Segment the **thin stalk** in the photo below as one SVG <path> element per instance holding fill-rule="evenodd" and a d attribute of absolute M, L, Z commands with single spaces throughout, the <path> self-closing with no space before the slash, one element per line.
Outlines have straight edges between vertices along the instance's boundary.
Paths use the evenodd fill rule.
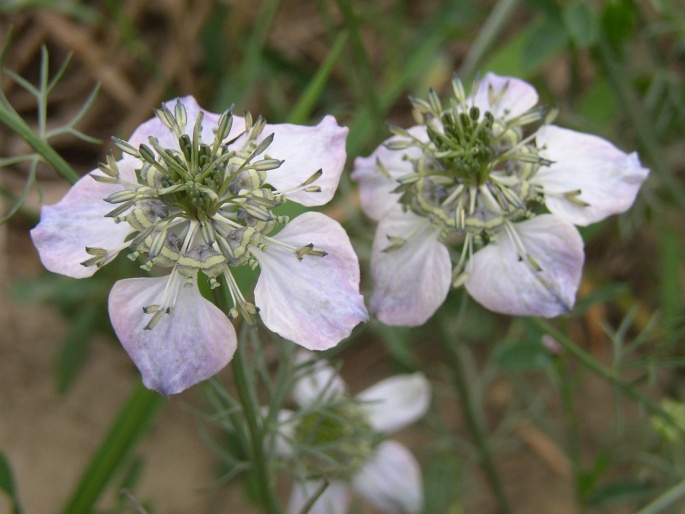
<path fill-rule="evenodd" d="M 248 427 L 250 447 L 246 448 L 250 455 L 256 484 L 264 511 L 270 514 L 282 514 L 282 509 L 273 489 L 271 477 L 264 450 L 264 439 L 265 431 L 260 420 L 260 405 L 255 390 L 253 381 L 249 373 L 245 353 L 246 341 L 244 335 L 251 328 L 244 325 L 231 364 L 235 384 L 244 419 Z M 215 302 L 225 313 L 229 312 L 231 303 L 229 290 L 225 278 L 221 277 L 221 287 L 214 290 Z M 237 423 L 232 417 L 236 430 L 242 430 Z"/>
<path fill-rule="evenodd" d="M 663 510 L 685 496 L 685 480 L 683 480 L 667 491 L 652 502 L 640 510 L 635 514 L 655 514 L 667 511 Z"/>
<path fill-rule="evenodd" d="M 359 20 L 354 10 L 351 0 L 336 0 L 345 20 L 345 24 L 349 32 L 350 38 L 349 37 L 352 52 L 363 88 L 366 101 L 366 106 L 371 115 L 373 126 L 381 131 L 384 129 L 383 122 L 384 114 L 375 84 L 373 68 L 367 52 L 362 41 L 359 24 Z"/>
<path fill-rule="evenodd" d="M 486 53 L 501 34 L 505 26 L 509 22 L 514 11 L 518 5 L 519 0 L 499 0 L 482 26 L 467 55 L 458 71 L 458 75 L 463 79 L 472 76 L 481 62 Z"/>
<path fill-rule="evenodd" d="M 574 484 L 574 492 L 577 506 L 580 514 L 582 514 L 586 511 L 583 499 L 581 482 L 582 478 L 581 451 L 580 431 L 577 417 L 574 410 L 574 396 L 575 389 L 571 381 L 571 377 L 567 371 L 564 356 L 559 356 L 555 361 L 555 368 L 559 381 L 562 403 L 566 425 L 568 432 L 568 445 L 569 455 L 571 462 Z"/>
<path fill-rule="evenodd" d="M 637 135 L 654 171 L 659 175 L 666 189 L 678 205 L 681 211 L 685 212 L 685 193 L 679 180 L 665 162 L 664 156 L 653 130 L 653 124 L 644 110 L 640 102 L 635 96 L 626 78 L 626 74 L 621 71 L 616 63 L 618 58 L 613 55 L 607 43 L 603 40 L 599 46 L 600 61 L 606 73 L 608 79 L 619 100 L 619 105 L 623 106 L 632 123 Z"/>
<path fill-rule="evenodd" d="M 444 329 L 440 339 L 447 364 L 452 373 L 455 388 L 462 412 L 475 442 L 490 486 L 499 504 L 499 511 L 503 514 L 510 514 L 512 511 L 507 500 L 501 479 L 494 461 L 487 437 L 483 419 L 479 414 L 479 410 L 474 400 L 474 396 L 467 378 L 467 367 L 459 351 L 454 348 L 446 338 Z"/>
<path fill-rule="evenodd" d="M 289 114 L 287 121 L 294 124 L 300 124 L 305 123 L 308 119 L 314 106 L 319 99 L 334 66 L 341 54 L 347 40 L 348 36 L 347 32 L 341 32 L 337 37 L 332 46 L 330 51 L 310 82 L 299 97 L 298 101 Z"/>
<path fill-rule="evenodd" d="M 6 125 L 17 134 L 51 166 L 52 166 L 59 175 L 72 184 L 79 180 L 80 177 L 64 159 L 51 147 L 47 141 L 38 137 L 28 125 L 23 120 L 0 104 L 0 121 Z"/>
<path fill-rule="evenodd" d="M 682 435 L 685 436 L 685 429 L 679 425 L 676 419 L 656 402 L 646 396 L 622 378 L 613 370 L 604 366 L 595 359 L 588 353 L 575 344 L 569 339 L 558 329 L 546 321 L 539 318 L 520 318 L 520 321 L 530 326 L 534 326 L 551 336 L 570 354 L 576 358 L 584 365 L 593 372 L 611 383 L 622 391 L 626 395 L 651 412 L 665 419 L 675 429 Z"/>
<path fill-rule="evenodd" d="M 251 450 L 256 482 L 264 510 L 270 514 L 282 514 L 281 508 L 272 486 L 272 482 L 264 452 L 264 432 L 259 421 L 259 406 L 252 381 L 247 370 L 247 365 L 245 353 L 245 344 L 239 343 L 235 354 L 231 363 L 236 387 L 250 435 L 252 446 Z"/>
<path fill-rule="evenodd" d="M 92 512 L 93 506 L 108 483 L 130 453 L 138 439 L 142 436 L 160 411 L 165 402 L 164 396 L 147 389 L 140 383 L 134 389 L 103 440 L 100 447 L 91 460 L 69 502 L 62 512 L 66 514 L 87 514 Z"/>

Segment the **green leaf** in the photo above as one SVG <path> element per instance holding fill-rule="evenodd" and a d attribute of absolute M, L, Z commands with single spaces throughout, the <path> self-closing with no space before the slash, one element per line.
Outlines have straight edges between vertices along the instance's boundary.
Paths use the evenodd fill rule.
<path fill-rule="evenodd" d="M 566 48 L 569 42 L 565 27 L 559 22 L 549 17 L 540 21 L 534 22 L 527 26 L 514 37 L 499 47 L 499 51 L 495 52 L 482 68 L 485 71 L 490 71 L 505 76 L 514 76 L 526 79 L 535 74 L 541 67 Z"/>
<path fill-rule="evenodd" d="M 615 93 L 607 81 L 603 79 L 598 79 L 592 85 L 583 95 L 580 100 L 579 109 L 579 113 L 591 123 L 604 131 L 616 119 L 617 109 L 617 105 Z"/>
<path fill-rule="evenodd" d="M 495 348 L 494 355 L 495 360 L 502 369 L 512 372 L 521 372 L 547 368 L 551 362 L 548 350 L 538 341 L 526 340 L 528 341 L 508 341 Z"/>
<path fill-rule="evenodd" d="M 14 481 L 13 473 L 10 464 L 8 460 L 2 451 L 0 451 L 0 489 L 6 493 L 12 502 L 12 514 L 22 514 L 23 510 L 20 505 Z"/>
<path fill-rule="evenodd" d="M 85 470 L 79 483 L 63 512 L 65 514 L 88 514 L 104 489 L 109 483 L 115 473 L 123 463 L 138 440 L 146 431 L 164 404 L 164 397 L 157 393 L 146 389 L 143 385 L 139 383 L 134 390 L 114 421 L 96 453 Z"/>
<path fill-rule="evenodd" d="M 82 310 L 76 312 L 66 336 L 62 341 L 56 365 L 56 376 L 58 392 L 64 393 L 70 388 L 78 374 L 79 370 L 85 359 L 93 331 L 99 318 L 100 304 L 85 305 Z"/>
<path fill-rule="evenodd" d="M 538 70 L 567 47 L 569 43 L 569 39 L 565 29 L 558 21 L 549 18 L 536 25 L 528 29 L 528 37 L 522 49 L 522 66 L 529 75 Z"/>
<path fill-rule="evenodd" d="M 340 56 L 347 39 L 347 32 L 342 32 L 337 37 L 329 53 L 306 88 L 301 95 L 297 103 L 291 111 L 288 117 L 288 122 L 295 124 L 305 123 L 308 119 L 312 111 L 314 106 L 321 96 L 323 90 L 335 64 Z"/>
<path fill-rule="evenodd" d="M 562 13 L 563 21 L 566 27 L 568 33 L 575 45 L 581 48 L 587 48 L 594 45 L 597 42 L 599 33 L 599 27 L 595 17 L 585 2 L 577 2 L 566 7 Z"/>
<path fill-rule="evenodd" d="M 631 0 L 616 0 L 608 2 L 602 14 L 601 21 L 602 28 L 609 42 L 615 47 L 619 47 L 624 41 L 628 39 L 633 32 L 635 25 L 635 6 Z"/>
<path fill-rule="evenodd" d="M 459 505 L 458 497 L 459 489 L 455 486 L 459 481 L 461 473 L 461 467 L 459 462 L 453 454 L 445 453 L 436 456 L 428 462 L 424 469 L 424 495 L 425 501 L 423 514 L 438 514 L 458 511 Z"/>
<path fill-rule="evenodd" d="M 612 505 L 638 502 L 647 498 L 652 492 L 650 484 L 646 480 L 632 479 L 620 479 L 605 484 L 596 490 L 588 500 L 588 504 L 596 506 L 613 504 Z"/>

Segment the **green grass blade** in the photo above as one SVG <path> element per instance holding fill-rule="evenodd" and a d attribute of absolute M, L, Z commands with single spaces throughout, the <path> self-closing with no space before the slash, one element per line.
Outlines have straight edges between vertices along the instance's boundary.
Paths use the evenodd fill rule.
<path fill-rule="evenodd" d="M 120 467 L 138 440 L 146 431 L 159 412 L 165 401 L 163 397 L 139 384 L 133 391 L 118 415 L 93 458 L 84 472 L 80 482 L 66 507 L 62 510 L 63 514 L 90 514 L 93 505 L 112 478 L 114 474 Z"/>
<path fill-rule="evenodd" d="M 10 464 L 4 453 L 0 451 L 0 490 L 4 491 L 9 497 L 12 503 L 12 514 L 23 514 L 23 510 L 20 505 L 12 471 Z"/>
<path fill-rule="evenodd" d="M 295 124 L 303 124 L 308 120 L 313 110 L 316 103 L 320 97 L 334 66 L 341 54 L 348 36 L 347 32 L 342 32 L 337 37 L 329 53 L 300 97 L 297 103 L 291 111 L 288 117 L 288 122 Z"/>

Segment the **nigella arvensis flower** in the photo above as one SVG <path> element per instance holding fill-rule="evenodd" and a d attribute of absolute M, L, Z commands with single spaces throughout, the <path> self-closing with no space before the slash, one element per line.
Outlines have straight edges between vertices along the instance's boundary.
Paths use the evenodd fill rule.
<path fill-rule="evenodd" d="M 143 269 L 166 268 L 171 271 L 163 277 L 124 279 L 115 284 L 109 296 L 109 315 L 118 337 L 141 372 L 146 386 L 169 396 L 215 374 L 229 362 L 236 348 L 236 333 L 227 316 L 199 293 L 198 273 L 207 278 L 213 288 L 224 282 L 233 300 L 230 318 L 240 315 L 250 324 L 258 314 L 268 328 L 307 348 L 317 350 L 329 348 L 348 335 L 354 326 L 368 318 L 359 290 L 358 261 L 344 230 L 337 222 L 319 213 L 305 213 L 291 221 L 275 212 L 288 198 L 306 206 L 322 205 L 332 198 L 345 162 L 346 131 L 329 115 L 315 128 L 287 124 L 267 125 L 262 118 L 238 117 L 228 111 L 219 115 L 202 110 L 191 96 L 163 105 L 155 117 L 139 127 L 128 141 L 115 140 L 124 155 L 118 162 L 112 158 L 75 184 L 58 204 L 42 207 L 40 224 L 30 232 L 44 264 L 51 271 L 77 278 L 88 277 L 127 248 L 132 259 L 144 259 Z M 230 269 L 245 265 L 261 269 L 252 305 L 238 288 Z"/>
<path fill-rule="evenodd" d="M 298 456 L 295 466 L 303 475 L 302 480 L 296 479 L 288 507 L 288 513 L 298 514 L 320 488 L 323 479 L 329 479 L 328 486 L 309 511 L 310 514 L 344 514 L 348 509 L 351 488 L 380 510 L 389 513 L 418 513 L 423 505 L 423 491 L 420 465 L 404 445 L 385 437 L 422 418 L 429 408 L 431 392 L 429 382 L 422 373 L 399 375 L 385 379 L 361 392 L 353 399 L 349 397 L 344 382 L 332 367 L 323 361 L 317 361 L 306 369 L 307 373 L 294 384 L 293 398 L 302 410 L 297 412 L 284 410 L 279 413 L 280 436 L 277 440 L 276 452 L 285 457 Z M 297 357 L 300 362 L 307 360 L 307 354 L 303 352 Z"/>
<path fill-rule="evenodd" d="M 371 267 L 375 287 L 370 306 L 382 322 L 395 325 L 419 325 L 425 322 L 443 302 L 450 288 L 464 285 L 471 296 L 490 310 L 513 315 L 557 316 L 572 310 L 584 260 L 583 241 L 574 225 L 584 226 L 629 209 L 648 174 L 635 153 L 628 155 L 601 138 L 550 125 L 543 108 L 535 108 L 539 98 L 534 88 L 524 81 L 488 73 L 467 97 L 460 81 L 453 81 L 453 98 L 444 106 L 432 91 L 427 100 L 413 99 L 414 112 L 420 124 L 407 130 L 392 128 L 394 135 L 369 157 L 356 159 L 353 177 L 360 185 L 362 207 L 369 216 L 379 222 L 372 250 Z M 451 261 L 452 247 L 460 247 Z M 529 130 L 531 124 L 543 125 L 536 130 Z"/>

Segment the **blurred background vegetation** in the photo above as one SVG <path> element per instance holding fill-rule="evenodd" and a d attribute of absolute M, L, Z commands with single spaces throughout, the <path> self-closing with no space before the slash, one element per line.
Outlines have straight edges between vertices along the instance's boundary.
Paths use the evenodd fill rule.
<path fill-rule="evenodd" d="M 455 292 L 430 324 L 416 329 L 392 329 L 372 323 L 334 353 L 353 364 L 344 366 L 347 381 L 359 390 L 391 372 L 423 369 L 435 383 L 435 408 L 416 432 L 407 436 L 424 468 L 428 512 L 500 512 L 479 470 L 480 462 L 451 383 L 437 338 L 447 337 L 459 352 L 476 417 L 491 445 L 514 513 L 637 512 L 685 477 L 685 440 L 677 434 L 670 438 L 650 421 L 644 406 L 569 354 L 550 351 L 550 335 L 572 341 L 611 374 L 657 401 L 667 397 L 683 403 L 683 242 L 685 231 L 685 4 L 680 0 L 309 0 L 156 0 L 152 1 L 0 0 L 0 37 L 13 32 L 1 85 L 9 104 L 37 132 L 43 109 L 47 131 L 70 124 L 98 85 L 101 89 L 75 127 L 101 145 L 67 131 L 49 139 L 50 144 L 80 175 L 92 170 L 114 148 L 110 136 L 125 138 L 165 99 L 192 94 L 209 111 L 219 112 L 230 106 L 262 115 L 270 122 L 315 123 L 328 112 L 348 127 L 348 170 L 356 155 L 367 155 L 389 135 L 385 121 L 405 127 L 413 125 L 407 95 L 425 96 L 429 87 L 445 92 L 455 72 L 465 83 L 488 71 L 523 78 L 536 86 L 543 102 L 561 109 L 557 124 L 605 137 L 625 151 L 636 151 L 652 172 L 630 212 L 582 230 L 586 243 L 587 261 L 574 315 L 549 324 L 496 316 L 470 303 L 456 324 L 462 294 Z M 6 160 L 32 152 L 24 139 L 5 124 L 0 127 L 2 217 L 17 206 L 17 215 L 0 228 L 0 277 L 5 303 L 25 305 L 20 312 L 36 313 L 37 304 L 52 304 L 68 320 L 59 331 L 45 333 L 40 342 L 54 360 L 54 375 L 44 379 L 68 397 L 82 370 L 104 357 L 88 349 L 95 334 L 110 333 L 105 299 L 112 281 L 131 272 L 126 259 L 88 280 L 76 281 L 41 273 L 26 232 L 38 220 L 38 186 L 26 183 L 29 165 Z M 3 426 L 18 403 L 9 369 L 23 345 L 21 322 L 9 306 L 0 313 L 0 376 L 0 446 L 12 461 L 20 460 L 24 449 Z M 323 209 L 346 226 L 362 261 L 363 291 L 369 292 L 368 259 L 374 226 L 359 211 L 355 187 L 346 173 L 335 201 Z M 36 167 L 37 181 L 49 204 L 59 199 L 68 186 L 47 164 Z M 42 71 L 52 78 L 71 54 L 71 61 L 43 105 L 28 85 L 40 85 Z M 21 497 L 49 485 L 32 483 L 28 463 L 14 472 Z M 149 512 L 181 512 L 163 498 L 150 496 Z M 0 458 L 0 488 L 12 494 L 9 469 Z M 55 494 L 66 501 L 70 487 L 77 488 L 82 458 L 67 487 Z M 131 501 L 105 507 L 130 513 Z M 126 467 L 133 475 L 142 461 L 128 458 Z M 127 368 L 123 376 L 131 384 L 140 379 Z M 667 509 L 641 512 L 679 512 L 670 502 Z M 115 489 L 108 476 L 100 484 Z"/>

